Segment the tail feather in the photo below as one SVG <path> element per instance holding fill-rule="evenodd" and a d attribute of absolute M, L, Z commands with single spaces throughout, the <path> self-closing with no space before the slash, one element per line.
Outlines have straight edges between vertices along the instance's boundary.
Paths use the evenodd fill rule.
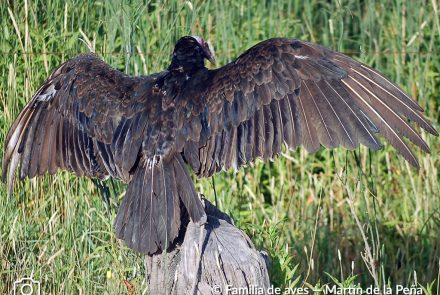
<path fill-rule="evenodd" d="M 179 155 L 174 158 L 173 164 L 177 187 L 177 191 L 179 192 L 179 196 L 189 215 L 192 221 L 196 222 L 206 217 L 204 210 L 194 186 L 193 182 L 186 169 L 185 164 L 181 156 Z"/>
<path fill-rule="evenodd" d="M 118 238 L 124 240 L 131 249 L 148 254 L 153 254 L 169 248 L 175 241 L 182 226 L 183 215 L 188 214 L 194 222 L 200 221 L 205 215 L 203 207 L 198 197 L 192 181 L 187 172 L 181 154 L 170 160 L 163 160 L 152 167 L 139 167 L 135 173 L 120 207 L 115 222 L 115 227 Z"/>

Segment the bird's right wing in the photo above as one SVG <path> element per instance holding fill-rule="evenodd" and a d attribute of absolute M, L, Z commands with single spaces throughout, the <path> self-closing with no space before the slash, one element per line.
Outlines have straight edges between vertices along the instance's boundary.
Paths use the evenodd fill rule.
<path fill-rule="evenodd" d="M 404 136 L 427 153 L 430 149 L 420 135 L 408 121 L 413 120 L 424 129 L 435 136 L 439 134 L 423 116 L 421 107 L 400 89 L 378 72 L 342 54 L 329 50 L 317 45 L 292 39 L 275 38 L 261 42 L 244 53 L 237 59 L 221 68 L 211 71 L 211 75 L 202 94 L 206 111 L 193 118 L 202 125 L 198 144 L 187 143 L 185 151 L 186 158 L 196 172 L 202 176 L 208 176 L 221 169 L 240 166 L 253 161 L 257 158 L 268 159 L 280 153 L 283 144 L 292 149 L 302 145 L 310 152 L 316 152 L 322 145 L 328 148 L 343 147 L 354 150 L 360 143 L 375 150 L 382 146 L 374 133 L 380 133 L 413 165 L 418 167 L 418 161 L 404 139 Z"/>
<path fill-rule="evenodd" d="M 152 85 L 154 78 L 148 77 L 130 77 L 112 68 L 92 54 L 86 54 L 67 61 L 54 71 L 24 108 L 12 126 L 6 138 L 3 165 L 3 178 L 7 180 L 9 189 L 11 191 L 16 168 L 20 165 L 20 178 L 37 176 L 48 172 L 52 174 L 59 169 L 71 171 L 79 176 L 100 177 L 112 176 L 128 182 L 130 173 L 137 164 L 142 144 L 146 134 L 154 129 L 149 123 L 154 122 L 150 116 L 161 111 L 160 99 L 151 94 Z M 153 134 L 149 138 L 155 140 Z"/>

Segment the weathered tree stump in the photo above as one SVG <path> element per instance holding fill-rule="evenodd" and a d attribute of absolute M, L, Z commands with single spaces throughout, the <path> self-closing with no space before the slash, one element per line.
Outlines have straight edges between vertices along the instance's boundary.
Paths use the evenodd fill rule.
<path fill-rule="evenodd" d="M 146 257 L 147 279 L 150 294 L 158 295 L 165 294 L 202 294 L 233 294 L 234 288 L 244 288 L 248 290 L 256 289 L 267 290 L 270 285 L 268 273 L 267 257 L 264 252 L 257 251 L 249 238 L 242 231 L 235 227 L 230 217 L 219 210 L 205 199 L 203 199 L 207 216 L 207 221 L 203 226 L 190 222 L 185 233 L 183 243 L 170 252 Z"/>

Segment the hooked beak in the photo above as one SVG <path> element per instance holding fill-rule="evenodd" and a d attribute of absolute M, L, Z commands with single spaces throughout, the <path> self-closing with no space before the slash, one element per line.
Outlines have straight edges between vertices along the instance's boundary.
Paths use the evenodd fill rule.
<path fill-rule="evenodd" d="M 208 59 L 211 64 L 215 65 L 216 61 L 215 58 L 215 54 L 214 56 L 213 52 L 210 47 L 212 47 L 208 44 L 209 45 L 205 47 L 204 50 L 205 57 Z"/>
<path fill-rule="evenodd" d="M 211 55 L 208 55 L 207 58 L 211 64 L 215 65 L 216 63 L 215 56 Z"/>
<path fill-rule="evenodd" d="M 203 49 L 205 52 L 206 58 L 208 59 L 211 64 L 215 65 L 215 56 L 214 51 L 212 47 L 210 42 L 205 42 L 204 47 L 203 45 Z"/>
<path fill-rule="evenodd" d="M 205 57 L 207 59 L 213 64 L 215 64 L 215 57 L 213 49 L 210 43 L 205 41 L 201 37 L 197 36 L 191 36 L 192 38 L 196 40 L 202 49 Z"/>

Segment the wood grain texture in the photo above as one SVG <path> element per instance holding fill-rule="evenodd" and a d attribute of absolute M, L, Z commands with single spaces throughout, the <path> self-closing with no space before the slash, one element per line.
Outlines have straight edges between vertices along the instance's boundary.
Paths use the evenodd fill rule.
<path fill-rule="evenodd" d="M 172 251 L 162 255 L 146 256 L 147 280 L 150 294 L 164 295 L 173 294 L 226 294 L 227 286 L 237 288 L 262 288 L 266 291 L 270 286 L 268 271 L 267 258 L 264 252 L 257 251 L 248 237 L 241 231 L 235 227 L 230 217 L 220 211 L 204 198 L 205 209 L 207 216 L 207 223 L 201 226 L 194 223 L 189 223 L 182 244 Z"/>

